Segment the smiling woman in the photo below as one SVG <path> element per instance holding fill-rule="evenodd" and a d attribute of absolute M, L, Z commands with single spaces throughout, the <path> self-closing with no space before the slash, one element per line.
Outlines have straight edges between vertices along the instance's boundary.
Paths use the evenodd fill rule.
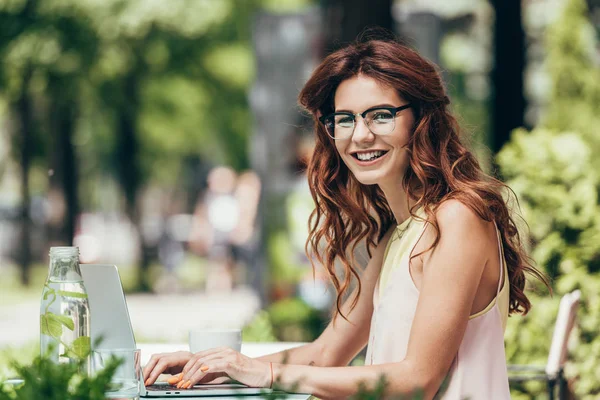
<path fill-rule="evenodd" d="M 358 392 L 360 382 L 373 389 L 384 375 L 387 380 L 386 394 L 406 394 L 422 389 L 425 398 L 502 400 L 510 399 L 503 336 L 508 313 L 527 313 L 531 306 L 524 292 L 526 271 L 544 280 L 528 260 L 511 213 L 502 194 L 506 187 L 503 183 L 484 174 L 472 153 L 461 143 L 458 125 L 448 109 L 449 101 L 436 68 L 415 51 L 394 41 L 373 40 L 351 45 L 328 56 L 314 72 L 299 95 L 299 103 L 312 114 L 316 125 L 316 146 L 308 168 L 309 185 L 316 207 L 309 221 L 310 229 L 307 251 L 325 267 L 338 294 L 333 320 L 315 342 L 287 351 L 252 360 L 230 349 L 213 349 L 203 353 L 156 356 L 146 371 L 150 384 L 161 371 L 183 372 L 178 378 L 186 388 L 197 382 L 221 382 L 231 378 L 249 385 L 270 386 L 274 380 L 285 386 L 299 383 L 298 391 L 324 398 L 345 398 Z M 358 245 L 365 242 L 371 258 L 365 270 L 358 269 L 352 255 Z M 368 345 L 366 366 L 346 367 L 363 346 Z M 349 293 L 353 279 L 357 283 L 353 293 Z"/>

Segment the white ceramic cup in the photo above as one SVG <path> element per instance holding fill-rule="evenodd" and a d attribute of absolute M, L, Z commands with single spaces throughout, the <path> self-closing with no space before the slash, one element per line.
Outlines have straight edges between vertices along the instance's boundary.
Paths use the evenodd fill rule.
<path fill-rule="evenodd" d="M 197 329 L 189 332 L 189 343 L 190 351 L 194 353 L 218 347 L 229 347 L 239 352 L 241 351 L 242 335 L 240 329 Z"/>

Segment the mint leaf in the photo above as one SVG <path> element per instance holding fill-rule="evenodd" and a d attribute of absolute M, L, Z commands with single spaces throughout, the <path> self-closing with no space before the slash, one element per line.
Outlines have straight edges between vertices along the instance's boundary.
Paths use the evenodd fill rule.
<path fill-rule="evenodd" d="M 69 317 L 62 315 L 58 315 L 51 312 L 47 312 L 46 314 L 47 318 L 53 320 L 57 321 L 72 331 L 74 330 L 74 321 Z"/>
<path fill-rule="evenodd" d="M 91 341 L 89 336 L 79 336 L 73 343 L 70 352 L 77 357 L 81 358 L 85 358 L 90 354 L 91 346 Z"/>
<path fill-rule="evenodd" d="M 63 331 L 61 323 L 55 319 L 49 318 L 45 313 L 40 316 L 40 325 L 42 334 L 56 338 L 59 338 L 62 334 Z"/>
<path fill-rule="evenodd" d="M 58 290 L 57 293 L 62 296 L 64 297 L 83 298 L 88 298 L 88 296 L 86 293 L 82 293 L 70 291 Z"/>

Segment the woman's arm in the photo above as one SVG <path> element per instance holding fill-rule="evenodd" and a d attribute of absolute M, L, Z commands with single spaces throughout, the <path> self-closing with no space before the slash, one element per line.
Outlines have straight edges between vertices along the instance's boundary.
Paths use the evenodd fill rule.
<path fill-rule="evenodd" d="M 294 348 L 258 357 L 257 360 L 276 363 L 285 364 L 310 365 L 321 365 L 321 355 L 316 344 L 316 341 L 314 341 Z"/>
<path fill-rule="evenodd" d="M 333 320 L 324 331 L 314 342 L 292 349 L 260 357 L 258 360 L 269 362 L 302 365 L 325 366 L 346 366 L 366 344 L 368 338 L 373 307 L 373 294 L 383 261 L 385 249 L 393 231 L 391 228 L 384 236 L 373 252 L 372 257 L 361 275 L 362 289 L 354 310 L 350 311 L 350 306 L 356 290 L 342 306 L 342 311 L 349 321 L 345 321 L 340 315 L 333 324 Z"/>
<path fill-rule="evenodd" d="M 388 393 L 406 394 L 419 389 L 424 389 L 426 400 L 434 397 L 447 373 L 462 341 L 474 299 L 491 249 L 495 244 L 495 238 L 490 235 L 489 226 L 467 207 L 458 201 L 448 201 L 441 206 L 436 215 L 440 231 L 440 241 L 434 250 L 426 254 L 423 261 L 423 274 L 418 303 L 405 359 L 398 363 L 359 367 L 324 368 L 274 364 L 274 374 L 284 388 L 299 383 L 296 391 L 310 393 L 321 398 L 343 398 L 356 392 L 359 382 L 363 382 L 373 389 L 381 375 L 385 375 L 389 384 Z M 426 233 L 422 239 L 431 240 L 431 233 Z"/>

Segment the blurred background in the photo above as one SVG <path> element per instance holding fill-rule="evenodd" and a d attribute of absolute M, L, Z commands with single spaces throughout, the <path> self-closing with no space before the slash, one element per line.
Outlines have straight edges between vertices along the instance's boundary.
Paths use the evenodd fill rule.
<path fill-rule="evenodd" d="M 600 397 L 600 161 L 596 154 L 600 151 L 600 1 L 594 0 L 186 0 L 0 0 L 0 374 L 8 357 L 31 357 L 37 350 L 39 300 L 47 271 L 49 246 L 78 245 L 82 263 L 109 263 L 119 265 L 138 342 L 184 341 L 190 328 L 212 326 L 244 326 L 244 341 L 310 341 L 327 325 L 335 293 L 318 265 L 313 272 L 304 252 L 308 218 L 313 206 L 303 169 L 313 147 L 312 120 L 297 107 L 296 96 L 311 72 L 326 54 L 355 39 L 365 28 L 379 26 L 392 31 L 440 67 L 466 139 L 487 171 L 508 183 L 516 193 L 529 230 L 530 255 L 552 280 L 554 297 L 540 287 L 531 287 L 532 312 L 525 317 L 511 317 L 506 335 L 508 362 L 545 364 L 561 295 L 578 288 L 583 293 L 567 371 L 570 389 L 578 399 Z M 513 398 L 545 398 L 543 382 L 513 385 Z M 173 323 L 167 326 L 156 316 L 171 315 Z"/>

